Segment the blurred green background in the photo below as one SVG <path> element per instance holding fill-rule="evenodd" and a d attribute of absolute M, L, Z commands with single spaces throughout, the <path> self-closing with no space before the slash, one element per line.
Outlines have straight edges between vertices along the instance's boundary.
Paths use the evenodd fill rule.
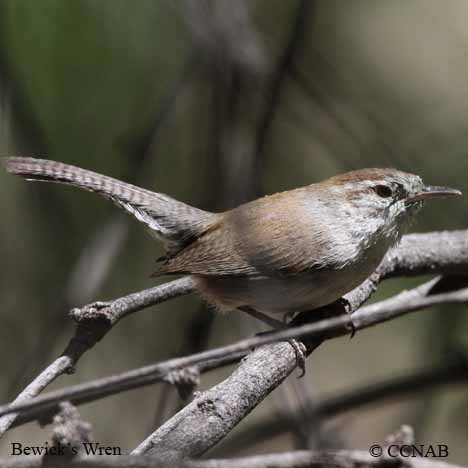
<path fill-rule="evenodd" d="M 188 1 L 58 0 L 4 0 L 0 2 L 0 154 L 40 156 L 71 163 L 150 188 L 205 209 L 222 210 L 257 196 L 315 182 L 342 171 L 369 166 L 392 166 L 419 174 L 429 183 L 458 187 L 467 193 L 468 147 L 468 2 L 461 0 L 349 0 L 248 0 Z M 71 307 L 116 297 L 155 285 L 149 277 L 161 250 L 140 225 L 97 196 L 65 187 L 26 183 L 0 172 L 0 352 L 2 356 L 0 391 L 2 403 L 10 400 L 48 363 L 63 350 L 75 327 L 65 314 Z M 448 444 L 451 462 L 467 461 L 468 400 L 464 386 L 452 386 L 353 411 L 315 425 L 306 433 L 294 421 L 280 434 L 255 433 L 256 425 L 266 421 L 281 421 L 290 411 L 353 388 L 444 362 L 467 345 L 468 325 L 465 306 L 452 306 L 424 311 L 360 333 L 351 341 L 345 338 L 326 343 L 309 358 L 307 376 L 298 383 L 293 376 L 244 421 L 211 455 L 256 453 L 309 446 L 368 448 L 404 423 L 413 425 L 419 443 Z M 60 378 L 51 388 L 82 382 L 167 358 L 229 343 L 258 331 L 255 322 L 239 313 L 219 317 L 194 297 L 180 298 L 128 317 L 80 361 L 75 375 Z M 80 407 L 83 417 L 92 423 L 96 440 L 130 450 L 154 428 L 177 410 L 179 403 L 174 388 L 154 385 Z M 421 213 L 415 232 L 468 227 L 467 198 L 433 203 Z M 0 455 L 10 455 L 10 442 L 41 443 L 49 438 L 49 429 L 30 424 L 10 431 L 0 442 Z M 385 297 L 422 280 L 394 280 L 381 288 L 377 297 Z M 202 389 L 220 381 L 231 369 L 225 369 L 203 376 Z M 256 437 L 241 437 L 252 428 Z"/>

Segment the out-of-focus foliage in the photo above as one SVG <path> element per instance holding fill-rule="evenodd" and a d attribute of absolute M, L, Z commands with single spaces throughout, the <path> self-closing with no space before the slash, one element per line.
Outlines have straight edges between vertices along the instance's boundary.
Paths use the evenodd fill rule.
<path fill-rule="evenodd" d="M 178 8 L 166 2 L 141 1 L 137 9 L 122 0 L 107 2 L 82 1 L 67 3 L 56 0 L 47 0 L 33 6 L 30 2 L 3 2 L 3 37 L 5 41 L 3 54 L 9 77 L 13 81 L 23 105 L 23 109 L 34 122 L 48 155 L 55 157 L 67 152 L 67 160 L 88 164 L 105 154 L 110 158 L 142 150 L 133 143 L 147 133 L 152 126 L 160 104 L 167 90 L 179 75 L 188 51 L 187 36 Z M 171 54 L 163 53 L 171 43 Z"/>
<path fill-rule="evenodd" d="M 394 0 L 246 1 L 92 0 L 59 1 L 2 0 L 0 4 L 0 153 L 38 155 L 71 163 L 134 182 L 208 209 L 222 209 L 260 194 L 312 183 L 341 171 L 368 166 L 393 166 L 420 174 L 429 182 L 468 190 L 468 94 L 464 91 L 468 80 L 468 3 L 462 0 Z M 70 307 L 152 286 L 149 276 L 161 249 L 140 227 L 96 196 L 57 186 L 29 185 L 0 173 L 0 261 L 0 348 L 3 355 L 0 390 L 3 402 L 9 400 L 63 348 L 74 328 L 65 315 Z M 453 347 L 466 347 L 468 327 L 464 308 L 450 308 L 419 313 L 359 334 L 353 341 L 343 339 L 326 344 L 314 354 L 299 392 L 316 398 L 443 360 Z M 57 386 L 83 381 L 179 354 L 225 343 L 254 332 L 253 323 L 239 314 L 217 316 L 203 309 L 195 298 L 182 298 L 126 319 L 79 363 L 76 375 L 60 379 Z M 345 445 L 365 448 L 403 423 L 414 424 L 420 442 L 449 444 L 452 461 L 466 461 L 466 420 L 467 402 L 462 390 L 451 389 L 348 415 L 326 423 L 323 429 Z M 96 440 L 132 449 L 158 421 L 167 417 L 178 407 L 173 394 L 153 386 L 82 407 L 83 416 L 92 422 Z M 467 228 L 467 201 L 434 202 L 422 215 L 417 230 Z M 286 406 L 297 406 L 297 393 L 280 390 L 235 430 L 239 433 Z M 0 445 L 0 452 L 9 455 L 9 441 L 41 442 L 48 438 L 48 431 L 31 425 L 13 430 Z M 244 449 L 253 452 L 291 447 L 291 437 L 283 436 Z M 399 280 L 383 287 L 380 295 L 393 293 L 410 284 Z M 203 387 L 215 383 L 229 371 L 223 370 L 203 377 Z M 219 449 L 219 454 L 233 449 L 228 438 Z"/>

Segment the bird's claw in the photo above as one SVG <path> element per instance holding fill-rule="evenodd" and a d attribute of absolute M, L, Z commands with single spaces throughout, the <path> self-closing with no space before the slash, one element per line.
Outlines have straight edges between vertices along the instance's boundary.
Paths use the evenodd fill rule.
<path fill-rule="evenodd" d="M 305 375 L 306 371 L 305 363 L 306 361 L 306 355 L 305 357 L 306 348 L 304 344 L 294 339 L 291 339 L 287 341 L 290 343 L 294 350 L 296 355 L 296 366 L 300 369 L 301 373 L 298 378 L 302 378 Z"/>

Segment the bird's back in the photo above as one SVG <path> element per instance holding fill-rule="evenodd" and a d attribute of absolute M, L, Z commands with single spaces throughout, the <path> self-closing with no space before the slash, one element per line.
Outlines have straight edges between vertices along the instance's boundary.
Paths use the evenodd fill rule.
<path fill-rule="evenodd" d="M 299 274 L 313 268 L 326 268 L 328 260 L 333 262 L 337 259 L 329 259 L 329 251 L 327 227 L 315 212 L 313 206 L 314 199 L 307 187 L 264 197 L 242 205 L 230 211 L 218 215 L 218 219 L 204 233 L 166 262 L 161 268 L 161 274 L 189 273 L 198 275 L 227 276 L 248 276 L 252 277 L 271 276 L 279 277 Z M 305 215 L 304 209 L 310 211 L 310 216 Z M 314 249 L 309 248 L 314 244 Z"/>

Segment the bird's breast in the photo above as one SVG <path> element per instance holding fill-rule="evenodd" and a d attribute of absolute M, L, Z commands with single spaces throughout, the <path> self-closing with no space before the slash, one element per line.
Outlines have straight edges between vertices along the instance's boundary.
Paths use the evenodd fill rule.
<path fill-rule="evenodd" d="M 247 276 L 232 277 L 228 276 L 195 276 L 199 292 L 207 301 L 215 305 L 222 311 L 227 311 L 243 306 L 248 306 L 269 315 L 282 315 L 289 312 L 296 312 L 314 309 L 334 302 L 356 287 L 372 274 L 384 256 L 386 249 L 384 245 L 374 244 L 368 248 L 365 255 L 357 256 L 354 261 L 348 263 L 341 268 L 325 268 L 309 271 L 303 274 L 280 277 L 270 276 L 263 276 L 255 278 Z"/>

